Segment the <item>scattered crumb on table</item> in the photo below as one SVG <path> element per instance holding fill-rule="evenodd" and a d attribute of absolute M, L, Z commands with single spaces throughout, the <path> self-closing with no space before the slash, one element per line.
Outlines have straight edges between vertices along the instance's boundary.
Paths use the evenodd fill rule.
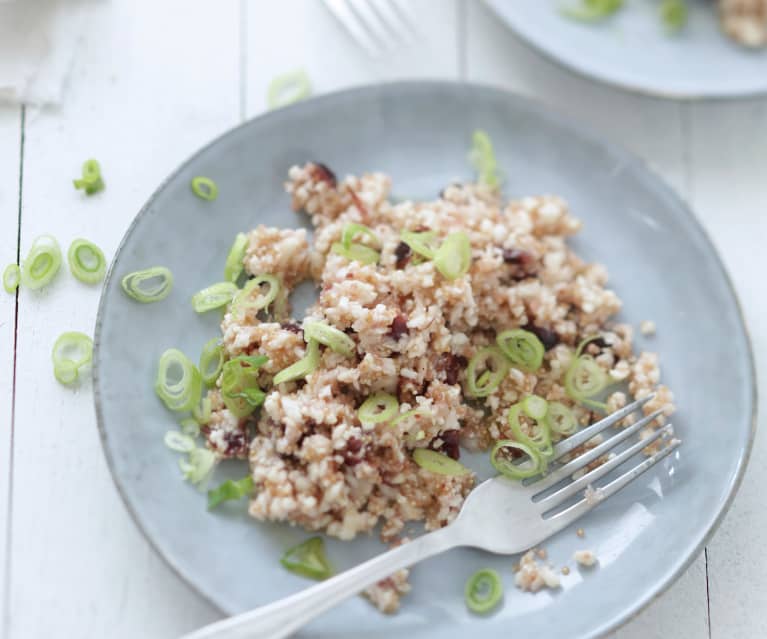
<path fill-rule="evenodd" d="M 597 562 L 597 558 L 594 552 L 590 550 L 579 550 L 575 552 L 573 557 L 578 564 L 582 566 L 589 567 L 593 566 Z"/>
<path fill-rule="evenodd" d="M 647 336 L 651 336 L 655 335 L 656 331 L 656 326 L 654 321 L 648 320 L 643 320 L 640 324 L 640 331 L 642 335 Z"/>

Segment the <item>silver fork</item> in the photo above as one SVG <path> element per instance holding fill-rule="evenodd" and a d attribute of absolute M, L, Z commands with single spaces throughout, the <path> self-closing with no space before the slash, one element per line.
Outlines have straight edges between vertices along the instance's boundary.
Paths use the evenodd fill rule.
<path fill-rule="evenodd" d="M 672 432 L 671 423 L 619 452 L 607 462 L 558 488 L 559 484 L 571 479 L 572 475 L 629 438 L 661 414 L 660 410 L 643 418 L 585 453 L 565 462 L 551 472 L 521 483 L 498 477 L 486 480 L 469 494 L 458 516 L 452 524 L 388 551 L 347 571 L 293 595 L 243 614 L 213 624 L 187 635 L 181 639 L 282 639 L 318 615 L 400 569 L 452 548 L 463 546 L 475 547 L 498 554 L 514 554 L 531 548 L 574 522 L 603 500 L 613 495 L 672 452 L 681 443 L 674 438 L 662 448 L 610 482 L 596 489 L 597 499 L 582 498 L 571 505 L 567 505 L 577 494 L 660 438 L 668 437 Z M 557 444 L 554 448 L 553 460 L 558 460 L 644 405 L 653 396 L 648 396 L 629 405 Z"/>
<path fill-rule="evenodd" d="M 341 23 L 358 44 L 373 57 L 379 57 L 388 52 L 414 42 L 417 35 L 414 25 L 415 21 L 409 2 L 398 0 L 324 0 L 327 7 Z"/>

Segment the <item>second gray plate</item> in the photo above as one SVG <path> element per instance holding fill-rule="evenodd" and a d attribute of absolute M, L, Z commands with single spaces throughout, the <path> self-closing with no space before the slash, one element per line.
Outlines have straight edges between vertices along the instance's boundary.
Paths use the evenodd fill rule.
<path fill-rule="evenodd" d="M 674 421 L 683 443 L 679 455 L 595 510 L 580 525 L 587 531 L 585 541 L 567 529 L 545 545 L 554 565 L 567 563 L 576 549 L 587 547 L 599 554 L 599 568 L 588 571 L 573 570 L 557 592 L 524 593 L 513 587 L 512 559 L 464 549 L 419 564 L 412 572 L 413 589 L 397 615 L 385 617 L 357 597 L 314 622 L 301 636 L 344 638 L 459 638 L 481 633 L 485 637 L 591 637 L 601 635 L 629 618 L 668 586 L 700 551 L 730 503 L 744 469 L 753 436 L 754 386 L 750 347 L 734 293 L 711 243 L 681 200 L 635 156 L 600 141 L 536 103 L 490 88 L 448 83 L 407 83 L 357 89 L 325 96 L 264 115 L 224 135 L 186 162 L 158 189 L 130 227 L 115 258 L 103 294 L 96 328 L 95 397 L 98 420 L 113 476 L 133 516 L 155 548 L 180 575 L 225 613 L 237 613 L 305 588 L 307 582 L 283 570 L 277 561 L 287 547 L 307 536 L 299 529 L 250 521 L 241 502 L 209 513 L 203 495 L 180 479 L 176 456 L 162 445 L 163 435 L 177 420 L 156 399 L 152 387 L 159 353 L 174 345 L 196 359 L 204 342 L 218 334 L 218 313 L 197 316 L 191 309 L 190 295 L 221 278 L 224 260 L 235 233 L 258 225 L 298 226 L 306 219 L 292 212 L 282 186 L 289 166 L 312 159 L 326 163 L 340 175 L 376 170 L 392 174 L 395 195 L 429 199 L 450 181 L 472 177 L 466 158 L 473 129 L 488 130 L 505 174 L 507 196 L 555 192 L 567 198 L 586 228 L 573 242 L 580 256 L 608 265 L 612 286 L 625 301 L 623 318 L 634 323 L 651 318 L 658 326 L 657 338 L 639 340 L 639 348 L 660 352 L 664 379 L 674 391 L 679 409 Z M 462 599 L 466 576 L 483 566 L 495 567 L 503 577 L 506 593 L 502 609 L 485 619 L 469 614 Z M 161 264 L 171 268 L 177 279 L 168 299 L 148 306 L 135 303 L 121 292 L 119 280 L 126 272 Z M 340 570 L 384 550 L 374 537 L 347 542 L 329 541 L 328 554 Z M 195 175 L 207 175 L 219 183 L 220 195 L 214 203 L 195 198 L 188 185 Z"/>

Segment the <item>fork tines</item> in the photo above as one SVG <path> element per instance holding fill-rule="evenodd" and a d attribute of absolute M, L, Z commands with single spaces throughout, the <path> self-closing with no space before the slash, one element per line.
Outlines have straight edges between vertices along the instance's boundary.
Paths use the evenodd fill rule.
<path fill-rule="evenodd" d="M 377 57 L 397 47 L 408 43 L 415 39 L 416 34 L 413 20 L 408 3 L 400 0 L 325 0 L 325 4 L 359 45 L 371 55 Z"/>

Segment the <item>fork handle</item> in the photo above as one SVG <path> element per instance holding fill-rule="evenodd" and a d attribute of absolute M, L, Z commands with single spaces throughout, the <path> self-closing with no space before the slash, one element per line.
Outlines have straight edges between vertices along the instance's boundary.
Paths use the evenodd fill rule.
<path fill-rule="evenodd" d="M 288 597 L 245 613 L 214 623 L 182 637 L 184 639 L 283 639 L 323 612 L 401 569 L 461 544 L 460 526 L 456 523 L 420 537 L 410 542 L 390 550 L 338 575 Z"/>

